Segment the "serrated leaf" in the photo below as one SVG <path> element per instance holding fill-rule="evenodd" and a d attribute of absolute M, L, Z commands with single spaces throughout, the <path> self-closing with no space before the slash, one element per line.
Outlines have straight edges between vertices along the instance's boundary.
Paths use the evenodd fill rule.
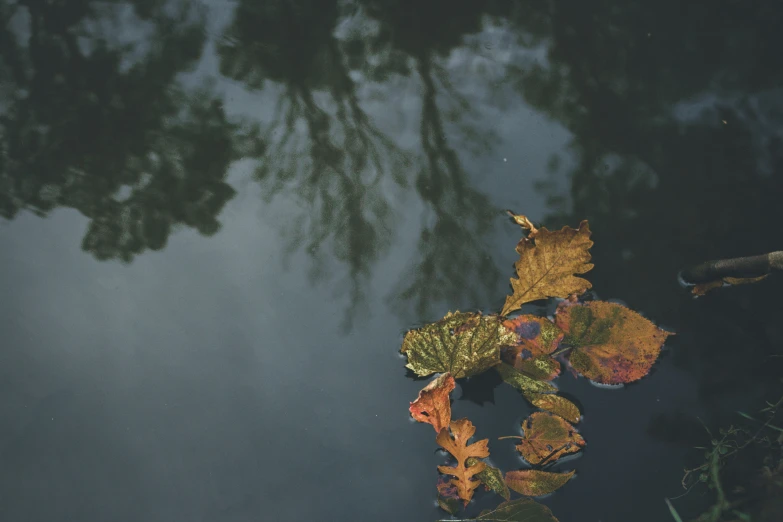
<path fill-rule="evenodd" d="M 474 476 L 483 471 L 486 467 L 485 462 L 479 461 L 472 465 L 466 464 L 469 457 L 484 458 L 489 456 L 488 439 L 483 439 L 468 445 L 469 440 L 475 433 L 475 426 L 467 419 L 460 419 L 451 422 L 450 428 L 443 428 L 436 437 L 436 442 L 453 456 L 457 462 L 456 466 L 437 466 L 440 472 L 454 477 L 450 482 L 457 490 L 458 496 L 467 504 L 471 500 L 474 490 L 482 483 L 478 480 L 473 480 Z"/>
<path fill-rule="evenodd" d="M 586 444 L 584 439 L 573 426 L 560 417 L 546 412 L 535 412 L 522 422 L 523 436 L 521 441 L 515 448 L 525 460 L 532 465 L 537 466 L 553 462 L 564 456 L 576 453 L 582 449 Z"/>
<path fill-rule="evenodd" d="M 512 295 L 507 297 L 501 313 L 505 316 L 528 302 L 551 297 L 567 297 L 573 294 L 579 295 L 592 286 L 590 282 L 573 274 L 584 274 L 593 268 L 589 251 L 593 243 L 590 239 L 590 233 L 588 221 L 582 221 L 577 229 L 565 227 L 558 231 L 550 231 L 543 227 L 537 230 L 533 229 L 528 236 L 518 243 L 517 248 L 520 258 L 514 263 L 517 277 L 510 280 L 513 291 Z"/>
<path fill-rule="evenodd" d="M 493 491 L 507 500 L 510 500 L 510 492 L 503 479 L 502 471 L 494 466 L 486 465 L 485 469 L 476 475 L 476 478 L 478 478 L 487 490 Z M 471 466 L 479 462 L 474 456 L 466 460 L 467 466 Z"/>
<path fill-rule="evenodd" d="M 458 311 L 446 315 L 442 320 L 408 332 L 404 337 L 401 352 L 407 356 L 408 362 L 406 366 L 420 376 L 426 376 L 435 373 L 449 373 L 456 379 L 482 373 L 500 362 L 500 347 L 514 344 L 516 335 L 505 329 L 499 316 L 476 313 L 462 313 Z"/>
<path fill-rule="evenodd" d="M 666 339 L 671 333 L 660 329 L 639 314 L 619 304 L 599 301 L 581 304 L 564 301 L 558 307 L 555 319 L 557 324 L 566 334 L 563 342 L 574 347 L 568 356 L 569 363 L 577 372 L 594 381 L 606 384 L 616 384 L 633 382 L 647 375 L 656 361 Z"/>
<path fill-rule="evenodd" d="M 563 473 L 556 473 L 537 470 L 521 470 L 507 472 L 505 479 L 509 488 L 523 495 L 533 497 L 546 495 L 553 492 L 561 487 L 569 481 L 574 475 L 575 471 Z"/>
<path fill-rule="evenodd" d="M 531 499 L 527 498 L 522 498 L 511 501 L 502 502 L 498 507 L 493 510 L 484 510 L 475 519 L 462 519 L 463 522 L 471 522 L 475 521 L 488 522 L 558 522 L 548 507 L 538 503 Z M 439 521 L 440 522 L 451 522 L 446 520 Z"/>
<path fill-rule="evenodd" d="M 420 422 L 429 423 L 433 426 L 436 432 L 449 425 L 451 420 L 451 415 L 450 394 L 456 385 L 454 379 L 449 373 L 439 375 L 434 379 L 424 388 L 420 391 L 416 400 L 410 403 L 409 411 L 414 419 Z"/>

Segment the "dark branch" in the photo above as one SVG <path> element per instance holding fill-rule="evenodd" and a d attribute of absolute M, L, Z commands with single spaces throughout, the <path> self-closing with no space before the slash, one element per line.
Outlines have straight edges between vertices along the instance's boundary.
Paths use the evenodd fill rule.
<path fill-rule="evenodd" d="M 680 275 L 684 282 L 688 284 L 696 284 L 707 283 L 727 277 L 744 278 L 760 277 L 776 270 L 783 270 L 783 250 L 761 255 L 710 261 L 694 266 L 682 271 Z"/>

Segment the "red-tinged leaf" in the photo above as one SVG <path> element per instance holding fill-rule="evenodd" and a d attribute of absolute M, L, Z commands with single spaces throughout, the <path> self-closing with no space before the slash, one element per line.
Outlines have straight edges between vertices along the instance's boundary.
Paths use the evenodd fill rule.
<path fill-rule="evenodd" d="M 471 500 L 474 490 L 481 484 L 480 480 L 473 480 L 474 476 L 486 469 L 486 464 L 480 461 L 472 465 L 468 465 L 466 461 L 471 457 L 484 458 L 489 456 L 488 439 L 483 439 L 468 445 L 469 439 L 475 434 L 475 426 L 467 419 L 460 419 L 451 422 L 450 428 L 443 428 L 437 435 L 436 442 L 453 456 L 457 462 L 456 466 L 437 466 L 441 473 L 451 475 L 456 478 L 451 479 L 450 483 L 457 488 L 458 495 L 464 501 L 465 505 Z"/>
<path fill-rule="evenodd" d="M 536 466 L 553 462 L 564 456 L 578 452 L 585 446 L 586 442 L 573 426 L 560 417 L 546 412 L 535 412 L 522 422 L 522 427 L 524 432 L 521 442 L 515 447 L 524 459 L 532 465 Z"/>
<path fill-rule="evenodd" d="M 530 315 L 522 315 L 512 319 L 504 321 L 503 325 L 518 335 L 518 341 L 516 345 L 504 348 L 501 353 L 501 359 L 514 367 L 521 372 L 534 378 L 542 380 L 553 380 L 560 372 L 560 363 L 549 356 L 556 350 L 564 334 L 554 323 L 546 318 Z"/>
<path fill-rule="evenodd" d="M 556 324 L 565 332 L 564 343 L 574 347 L 568 357 L 569 363 L 578 373 L 596 382 L 607 384 L 616 384 L 633 382 L 648 374 L 659 355 L 662 345 L 671 333 L 660 329 L 639 314 L 619 304 L 597 301 L 581 304 L 565 301 L 559 305 L 556 315 Z"/>
<path fill-rule="evenodd" d="M 445 427 L 449 426 L 451 419 L 450 392 L 455 388 L 455 380 L 450 374 L 446 373 L 440 375 L 434 379 L 424 388 L 420 391 L 417 399 L 411 403 L 409 409 L 411 414 L 414 419 L 420 422 L 430 423 L 434 428 L 436 432 L 439 432 Z"/>
<path fill-rule="evenodd" d="M 457 513 L 460 509 L 461 505 L 460 499 L 455 486 L 452 485 L 450 480 L 440 477 L 437 482 L 438 498 L 438 505 L 445 511 L 453 515 Z"/>
<path fill-rule="evenodd" d="M 523 495 L 533 497 L 546 495 L 553 492 L 561 487 L 571 479 L 574 475 L 576 471 L 572 471 L 565 473 L 555 473 L 536 470 L 522 470 L 520 471 L 513 471 L 506 473 L 505 479 L 509 488 Z"/>

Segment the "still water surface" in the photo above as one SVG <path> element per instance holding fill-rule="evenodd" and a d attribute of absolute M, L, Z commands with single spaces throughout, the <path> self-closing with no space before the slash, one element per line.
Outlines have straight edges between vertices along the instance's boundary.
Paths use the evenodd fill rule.
<path fill-rule="evenodd" d="M 439 456 L 430 427 L 410 422 L 406 407 L 425 383 L 408 377 L 398 351 L 404 331 L 456 310 L 499 311 L 508 288 L 519 230 L 502 212 L 509 207 L 553 228 L 589 219 L 595 242 L 590 279 L 599 298 L 620 300 L 676 333 L 650 377 L 621 390 L 606 390 L 566 375 L 558 385 L 582 406 L 587 450 L 563 469 L 576 468 L 578 477 L 544 501 L 561 522 L 671 521 L 663 498 L 680 495 L 683 467 L 699 464 L 705 429 L 735 421 L 737 409 L 753 411 L 778 393 L 783 322 L 780 277 L 693 300 L 675 281 L 678 269 L 709 259 L 781 250 L 783 139 L 783 9 L 775 2 L 604 2 L 341 1 L 326 0 L 115 2 L 5 0 L 0 6 L 0 333 L 0 519 L 6 521 L 288 521 L 325 520 L 430 521 L 442 516 L 433 503 Z M 531 410 L 515 390 L 483 377 L 457 387 L 453 409 L 474 422 L 480 438 L 514 434 Z M 509 470 L 520 468 L 512 443 L 491 442 L 494 462 Z M 675 501 L 683 516 L 695 515 L 711 498 L 699 491 Z M 476 504 L 493 507 L 497 500 L 483 493 Z"/>

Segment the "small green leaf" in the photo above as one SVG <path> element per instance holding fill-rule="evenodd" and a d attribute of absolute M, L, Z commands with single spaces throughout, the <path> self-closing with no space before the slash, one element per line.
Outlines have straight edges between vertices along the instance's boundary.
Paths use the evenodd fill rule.
<path fill-rule="evenodd" d="M 553 393 L 557 391 L 557 387 L 549 382 L 536 380 L 521 373 L 511 366 L 505 363 L 501 363 L 494 367 L 503 380 L 511 385 L 524 394 L 528 392 L 537 393 Z"/>
<path fill-rule="evenodd" d="M 506 500 L 510 500 L 510 492 L 508 487 L 503 479 L 502 473 L 500 469 L 487 465 L 484 470 L 475 475 L 484 485 L 487 490 L 491 490 L 501 496 Z M 466 464 L 469 467 L 480 461 L 474 457 L 472 457 L 467 459 Z"/>

